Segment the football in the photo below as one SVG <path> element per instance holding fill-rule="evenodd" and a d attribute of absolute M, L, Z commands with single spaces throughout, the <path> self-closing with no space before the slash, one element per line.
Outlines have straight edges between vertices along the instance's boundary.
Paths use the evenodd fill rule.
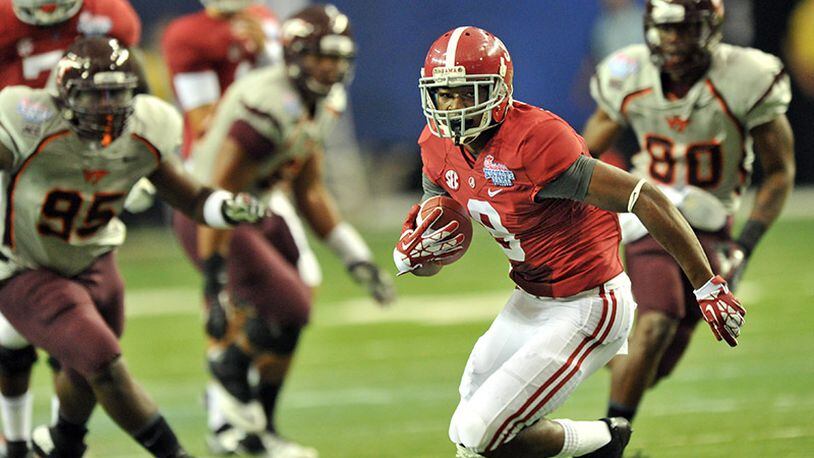
<path fill-rule="evenodd" d="M 457 221 L 460 224 L 455 234 L 464 234 L 464 239 L 462 243 L 462 248 L 439 263 L 445 265 L 451 264 L 461 258 L 467 250 L 471 242 L 472 236 L 472 226 L 467 209 L 450 197 L 446 196 L 436 196 L 428 199 L 421 204 L 418 220 L 418 224 L 437 207 L 443 208 L 443 213 L 438 220 L 431 226 L 435 229 L 439 229 L 453 221 Z"/>

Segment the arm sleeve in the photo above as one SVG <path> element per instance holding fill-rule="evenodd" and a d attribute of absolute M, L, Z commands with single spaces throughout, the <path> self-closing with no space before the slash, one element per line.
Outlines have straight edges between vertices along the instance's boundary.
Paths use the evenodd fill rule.
<path fill-rule="evenodd" d="M 281 124 L 273 114 L 260 107 L 254 107 L 241 100 L 239 106 L 237 115 L 229 130 L 228 136 L 237 143 L 245 153 L 256 159 L 262 159 L 274 154 L 277 145 L 281 143 L 282 129 Z"/>
<path fill-rule="evenodd" d="M 583 154 L 587 155 L 588 151 L 583 139 L 563 120 L 555 118 L 534 126 L 523 142 L 521 147 L 527 174 L 531 182 L 535 184 L 532 196 L 536 196 L 538 192 L 568 169 Z"/>
<path fill-rule="evenodd" d="M 545 199 L 557 199 L 557 198 L 583 201 L 587 193 L 590 182 L 596 163 L 595 159 L 584 156 L 580 156 L 568 169 L 549 183 L 546 187 L 539 191 L 535 197 L 535 201 L 539 202 Z"/>
<path fill-rule="evenodd" d="M 422 181 L 423 195 L 421 201 L 423 202 L 430 198 L 437 196 L 444 196 L 448 193 L 440 186 L 431 180 L 426 174 L 422 173 Z"/>

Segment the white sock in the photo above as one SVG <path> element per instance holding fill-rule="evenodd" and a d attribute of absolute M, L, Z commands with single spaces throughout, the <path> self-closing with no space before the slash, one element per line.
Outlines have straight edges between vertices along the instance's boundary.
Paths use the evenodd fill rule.
<path fill-rule="evenodd" d="M 218 390 L 213 388 L 212 386 L 214 382 L 207 383 L 206 394 L 206 399 L 207 421 L 210 431 L 216 431 L 222 427 L 227 422 L 221 408 L 221 401 Z"/>
<path fill-rule="evenodd" d="M 57 423 L 59 418 L 59 412 L 60 402 L 58 396 L 54 393 L 51 398 L 51 421 L 50 425 L 54 427 Z"/>
<path fill-rule="evenodd" d="M 594 451 L 605 445 L 611 441 L 611 435 L 607 423 L 600 421 L 575 421 L 567 419 L 558 419 L 553 421 L 558 423 L 564 428 L 564 443 L 563 448 L 557 457 L 568 457 L 581 456 Z"/>
<path fill-rule="evenodd" d="M 32 425 L 33 397 L 29 391 L 19 397 L 10 397 L 0 396 L 0 413 L 3 423 L 3 430 L 6 440 L 11 441 L 28 441 L 30 437 L 30 433 Z"/>

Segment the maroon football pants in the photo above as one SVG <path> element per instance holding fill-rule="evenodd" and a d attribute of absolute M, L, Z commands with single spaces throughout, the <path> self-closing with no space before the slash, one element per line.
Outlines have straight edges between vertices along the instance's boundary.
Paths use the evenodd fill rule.
<path fill-rule="evenodd" d="M 659 312 L 679 322 L 676 333 L 663 355 L 656 374 L 657 380 L 670 374 L 675 367 L 688 346 L 691 336 L 698 322 L 702 317 L 690 283 L 675 259 L 654 239 L 649 235 L 625 246 L 626 270 L 632 282 L 632 290 L 638 306 L 639 316 L 652 312 Z M 714 273 L 719 271 L 718 260 L 715 251 L 717 246 L 730 240 L 727 230 L 715 233 L 695 232 L 710 262 Z"/>
<path fill-rule="evenodd" d="M 229 246 L 229 254 L 226 261 L 228 276 L 227 288 L 232 298 L 255 308 L 258 316 L 267 324 L 302 327 L 306 325 L 310 316 L 311 290 L 302 280 L 296 266 L 300 255 L 289 228 L 280 216 L 272 215 L 253 225 L 243 224 L 234 229 Z M 175 211 L 173 222 L 175 233 L 188 257 L 200 270 L 202 262 L 197 253 L 197 223 Z"/>
<path fill-rule="evenodd" d="M 62 367 L 87 379 L 91 377 L 121 354 L 121 348 L 118 339 L 122 334 L 124 323 L 124 284 L 117 267 L 113 252 L 100 257 L 87 269 L 77 276 L 68 278 L 46 269 L 27 270 L 6 281 L 0 288 L 0 310 L 15 329 L 33 345 L 43 349 L 60 362 Z"/>

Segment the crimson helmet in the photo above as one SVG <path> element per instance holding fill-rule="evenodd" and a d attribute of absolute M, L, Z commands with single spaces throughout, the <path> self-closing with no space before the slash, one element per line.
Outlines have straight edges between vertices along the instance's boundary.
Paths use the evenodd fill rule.
<path fill-rule="evenodd" d="M 28 24 L 42 26 L 47 26 L 66 21 L 75 15 L 82 8 L 83 0 L 12 0 L 13 11 L 19 20 Z"/>
<path fill-rule="evenodd" d="M 200 0 L 204 7 L 213 9 L 222 13 L 235 13 L 257 2 L 254 0 Z"/>
<path fill-rule="evenodd" d="M 120 135 L 128 118 L 133 112 L 132 103 L 135 92 L 139 85 L 139 76 L 144 74 L 132 52 L 113 38 L 96 36 L 79 38 L 69 47 L 55 68 L 56 75 L 57 101 L 62 110 L 64 117 L 69 120 L 76 132 L 81 136 L 108 143 Z"/>
<path fill-rule="evenodd" d="M 331 4 L 309 6 L 284 21 L 281 27 L 281 36 L 285 63 L 290 77 L 300 90 L 321 98 L 329 93 L 334 84 L 346 82 L 351 72 L 352 63 L 355 56 L 356 46 L 351 32 L 350 19 Z M 319 64 L 320 59 L 328 58 L 332 62 L 327 69 Z"/>
<path fill-rule="evenodd" d="M 501 40 L 489 32 L 476 27 L 464 26 L 446 32 L 431 45 L 422 68 L 419 81 L 423 111 L 430 131 L 436 136 L 453 139 L 456 144 L 468 143 L 473 140 L 482 132 L 503 122 L 507 112 L 512 103 L 513 83 L 513 66 L 510 54 Z M 438 110 L 435 95 L 437 88 L 471 86 L 475 95 L 475 105 L 461 109 Z M 487 88 L 487 98 L 480 101 L 481 88 Z"/>
<path fill-rule="evenodd" d="M 668 73 L 685 74 L 701 68 L 706 68 L 709 64 L 712 53 L 721 40 L 724 15 L 723 0 L 647 0 L 644 21 L 645 40 L 651 52 L 651 58 L 654 64 Z M 673 38 L 668 38 L 663 30 L 671 26 L 676 27 Z"/>

